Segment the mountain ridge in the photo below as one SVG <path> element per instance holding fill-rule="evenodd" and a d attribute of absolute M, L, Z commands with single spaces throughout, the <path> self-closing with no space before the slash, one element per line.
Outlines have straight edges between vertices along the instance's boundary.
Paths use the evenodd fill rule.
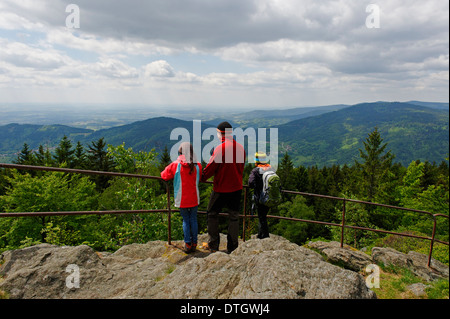
<path fill-rule="evenodd" d="M 299 162 L 306 166 L 313 165 L 319 161 L 324 165 L 340 165 L 353 163 L 359 156 L 358 149 L 363 148 L 363 142 L 370 132 L 377 127 L 384 141 L 397 157 L 396 161 L 406 165 L 415 160 L 442 161 L 448 153 L 448 111 L 399 102 L 376 102 L 357 104 L 341 110 L 327 113 L 310 118 L 297 120 L 279 126 L 279 135 L 284 143 L 284 150 L 290 154 L 294 162 Z M 335 153 L 341 155 L 336 159 Z M 441 147 L 437 147 L 438 143 L 442 143 Z"/>
<path fill-rule="evenodd" d="M 396 161 L 406 165 L 415 159 L 440 162 L 448 155 L 448 109 L 444 109 L 401 102 L 374 102 L 372 103 L 361 103 L 318 115 L 295 120 L 277 126 L 279 134 L 279 153 L 288 152 L 295 165 L 336 165 L 352 164 L 359 155 L 358 149 L 363 147 L 362 143 L 369 133 L 377 126 L 384 141 L 397 157 Z M 123 125 L 99 130 L 80 129 L 62 125 L 54 125 L 10 124 L 0 127 L 0 153 L 18 153 L 25 142 L 32 149 L 37 149 L 40 143 L 50 148 L 55 147 L 63 135 L 67 135 L 74 145 L 79 141 L 85 145 L 102 137 L 108 144 L 117 145 L 124 143 L 126 147 L 131 147 L 136 151 L 149 151 L 154 147 L 160 154 L 166 145 L 169 148 L 180 140 L 170 140 L 170 132 L 176 128 L 185 128 L 192 136 L 193 122 L 165 116 L 160 116 Z M 205 128 L 216 126 L 210 121 L 202 121 L 202 132 Z M 215 121 L 228 120 L 224 118 Z M 287 115 L 281 114 L 279 118 Z"/>

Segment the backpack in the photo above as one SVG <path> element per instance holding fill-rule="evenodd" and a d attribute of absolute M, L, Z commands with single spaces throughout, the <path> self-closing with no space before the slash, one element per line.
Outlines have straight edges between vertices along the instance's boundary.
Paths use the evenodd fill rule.
<path fill-rule="evenodd" d="M 278 205 L 281 201 L 281 185 L 279 176 L 272 170 L 266 170 L 262 175 L 263 184 L 263 188 L 260 195 L 259 203 L 269 207 L 273 207 Z"/>

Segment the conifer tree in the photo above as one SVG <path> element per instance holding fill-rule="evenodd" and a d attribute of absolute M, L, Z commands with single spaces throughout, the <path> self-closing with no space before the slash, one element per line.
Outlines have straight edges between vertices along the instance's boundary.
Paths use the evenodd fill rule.
<path fill-rule="evenodd" d="M 36 158 L 36 165 L 41 166 L 52 166 L 53 163 L 52 156 L 48 148 L 48 146 L 44 152 L 44 150 L 43 144 L 39 145 L 38 152 L 35 154 Z"/>
<path fill-rule="evenodd" d="M 377 127 L 373 130 L 364 142 L 364 150 L 359 149 L 360 155 L 362 162 L 355 161 L 355 164 L 360 174 L 360 187 L 361 193 L 358 195 L 369 201 L 373 201 L 376 199 L 380 185 L 386 181 L 387 174 L 392 165 L 392 162 L 395 156 L 391 152 L 390 150 L 386 152 L 387 143 L 383 143 L 383 141 Z"/>
<path fill-rule="evenodd" d="M 114 168 L 114 163 L 112 159 L 108 154 L 106 147 L 106 144 L 103 137 L 97 141 L 93 141 L 88 150 L 87 161 L 88 169 L 98 171 L 112 171 Z M 96 175 L 92 176 L 92 180 L 96 183 L 98 190 L 106 189 L 110 177 L 102 175 Z"/>
<path fill-rule="evenodd" d="M 75 146 L 74 159 L 74 168 L 85 169 L 87 165 L 87 157 L 84 148 L 80 142 L 78 140 L 76 147 Z"/>
<path fill-rule="evenodd" d="M 171 163 L 171 160 L 170 155 L 168 150 L 167 145 L 166 145 L 160 159 L 158 167 L 159 170 L 162 171 L 166 168 L 165 167 Z"/>
<path fill-rule="evenodd" d="M 17 159 L 13 161 L 14 164 L 25 165 L 35 165 L 36 159 L 34 155 L 32 150 L 30 149 L 28 144 L 26 143 L 24 143 L 21 152 L 18 154 Z"/>
<path fill-rule="evenodd" d="M 286 151 L 280 163 L 277 171 L 277 175 L 280 177 L 280 181 L 283 189 L 290 190 L 295 190 L 295 185 L 296 183 L 294 173 L 294 166 L 290 156 Z"/>
<path fill-rule="evenodd" d="M 55 151 L 54 159 L 58 165 L 64 164 L 65 162 L 68 167 L 72 167 L 73 163 L 75 149 L 72 149 L 72 144 L 71 142 L 66 135 L 64 135 Z"/>

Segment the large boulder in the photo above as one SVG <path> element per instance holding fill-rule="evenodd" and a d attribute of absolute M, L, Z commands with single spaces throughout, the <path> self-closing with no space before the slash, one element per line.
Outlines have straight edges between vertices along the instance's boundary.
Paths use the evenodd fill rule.
<path fill-rule="evenodd" d="M 176 242 L 170 246 L 163 242 L 152 242 L 125 246 L 112 254 L 94 252 L 89 246 L 61 247 L 44 244 L 3 253 L 0 258 L 0 290 L 6 291 L 11 298 L 180 298 L 353 298 L 376 298 L 375 294 L 366 287 L 364 278 L 355 272 L 338 267 L 326 262 L 318 253 L 290 242 L 279 236 L 272 235 L 264 240 L 253 239 L 239 245 L 230 255 L 221 251 L 210 253 L 200 247 L 196 253 L 187 255 L 175 245 L 181 246 L 181 242 Z M 79 285 L 74 287 L 71 280 L 73 265 L 79 269 Z M 221 235 L 222 244 L 226 244 L 226 236 Z M 206 241 L 205 235 L 199 239 Z"/>

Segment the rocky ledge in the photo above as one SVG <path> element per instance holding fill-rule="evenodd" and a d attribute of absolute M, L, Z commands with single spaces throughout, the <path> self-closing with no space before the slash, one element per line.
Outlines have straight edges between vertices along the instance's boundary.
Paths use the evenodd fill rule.
<path fill-rule="evenodd" d="M 176 242 L 172 245 L 159 241 L 125 246 L 114 253 L 100 253 L 85 245 L 73 247 L 44 244 L 3 253 L 0 257 L 0 290 L 5 291 L 10 298 L 81 298 L 85 299 L 106 298 L 150 298 L 161 299 L 180 298 L 241 298 L 246 299 L 267 298 L 288 299 L 301 298 L 321 299 L 340 298 L 376 298 L 375 293 L 366 287 L 365 280 L 359 273 L 330 264 L 318 253 L 310 249 L 296 245 L 279 236 L 273 235 L 263 240 L 254 239 L 241 243 L 237 249 L 230 254 L 220 251 L 212 253 L 200 248 L 194 253 L 187 255 L 179 247 L 182 243 Z M 206 235 L 200 235 L 198 240 L 206 242 Z M 226 236 L 222 235 L 221 242 L 226 244 Z"/>

